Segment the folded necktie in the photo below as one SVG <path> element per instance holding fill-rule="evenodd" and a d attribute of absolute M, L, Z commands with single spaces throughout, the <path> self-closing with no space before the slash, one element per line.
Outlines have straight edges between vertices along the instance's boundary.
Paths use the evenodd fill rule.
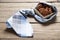
<path fill-rule="evenodd" d="M 56 14 L 57 11 L 55 6 L 53 6 L 51 7 L 55 10 L 53 15 L 52 15 L 47 19 L 44 18 L 36 14 L 37 13 L 33 10 L 35 9 L 23 9 L 19 10 L 16 14 L 15 12 L 15 15 L 11 16 L 6 22 L 7 26 L 7 28 L 13 28 L 13 29 L 17 34 L 18 35 L 22 37 L 29 37 L 33 36 L 33 30 L 31 25 L 27 19 L 27 15 L 30 15 L 34 17 L 32 18 L 34 18 L 38 21 L 42 23 L 44 23 L 50 21 L 54 16 L 55 18 Z"/>
<path fill-rule="evenodd" d="M 20 12 L 17 12 L 17 13 L 8 19 L 6 23 L 8 27 L 6 28 L 13 28 L 18 35 L 22 37 L 29 37 L 30 35 L 30 38 L 33 34 L 33 30 L 30 23 L 28 21 Z"/>

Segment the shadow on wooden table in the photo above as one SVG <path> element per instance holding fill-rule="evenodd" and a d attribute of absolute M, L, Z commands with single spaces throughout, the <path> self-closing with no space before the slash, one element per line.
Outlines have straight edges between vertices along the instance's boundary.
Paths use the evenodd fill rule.
<path fill-rule="evenodd" d="M 5 31 L 16 35 L 16 36 L 20 37 L 22 37 L 18 35 L 13 29 L 14 28 L 6 28 Z M 21 38 L 33 38 L 33 34 L 32 36 L 26 36 L 28 37 L 24 36 Z"/>
<path fill-rule="evenodd" d="M 5 31 L 9 33 L 11 33 L 17 35 L 15 31 L 14 32 L 13 28 L 6 28 Z"/>
<path fill-rule="evenodd" d="M 45 23 L 42 23 L 38 21 L 38 23 L 43 25 L 46 26 L 56 23 L 56 15 L 53 19 Z M 36 18 L 35 20 L 37 21 Z"/>

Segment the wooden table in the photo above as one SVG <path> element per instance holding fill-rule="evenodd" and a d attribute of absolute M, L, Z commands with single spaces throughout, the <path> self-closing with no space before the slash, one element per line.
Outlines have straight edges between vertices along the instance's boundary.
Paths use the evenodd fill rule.
<path fill-rule="evenodd" d="M 55 22 L 48 25 L 42 25 L 42 24 L 37 22 L 34 18 L 28 18 L 28 19 L 32 26 L 34 30 L 34 37 L 32 38 L 22 38 L 17 36 L 13 30 L 7 29 L 6 28 L 6 23 L 5 25 L 6 20 L 20 9 L 21 9 L 25 8 L 23 9 L 28 8 L 26 9 L 30 8 L 34 8 L 39 1 L 42 1 L 40 0 L 0 0 L 0 40 L 60 40 L 60 3 L 58 2 L 53 2 L 52 4 L 56 6 L 58 10 L 57 17 L 56 16 L 56 21 Z M 50 1 L 48 2 L 52 1 L 54 0 L 49 0 L 51 1 L 47 0 L 43 0 L 45 1 Z"/>

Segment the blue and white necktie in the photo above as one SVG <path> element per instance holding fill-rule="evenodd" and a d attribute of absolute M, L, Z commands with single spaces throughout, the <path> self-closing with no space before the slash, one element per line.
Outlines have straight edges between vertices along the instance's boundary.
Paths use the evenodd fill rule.
<path fill-rule="evenodd" d="M 15 15 L 11 16 L 6 22 L 7 26 L 7 28 L 13 28 L 13 29 L 19 36 L 24 37 L 32 36 L 33 34 L 33 29 L 31 25 L 27 19 L 27 15 L 30 15 L 34 17 L 32 18 L 34 18 L 38 21 L 44 23 L 50 20 L 54 17 L 56 16 L 56 12 L 57 12 L 56 8 L 53 6 L 52 6 L 55 11 L 54 10 L 54 14 L 47 19 L 43 18 L 44 17 L 39 16 L 36 14 L 35 13 L 34 9 L 23 9 L 19 10 L 16 14 L 15 12 Z"/>

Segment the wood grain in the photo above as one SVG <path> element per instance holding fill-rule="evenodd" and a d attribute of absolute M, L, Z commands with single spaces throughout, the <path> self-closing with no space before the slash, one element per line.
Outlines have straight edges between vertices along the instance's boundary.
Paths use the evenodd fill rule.
<path fill-rule="evenodd" d="M 7 2 L 5 3 L 10 2 L 17 2 L 15 3 L 20 2 L 29 2 L 27 3 L 31 2 L 35 2 L 44 1 L 57 1 L 55 0 L 12 0 L 14 1 L 10 0 L 0 0 L 0 2 Z"/>

